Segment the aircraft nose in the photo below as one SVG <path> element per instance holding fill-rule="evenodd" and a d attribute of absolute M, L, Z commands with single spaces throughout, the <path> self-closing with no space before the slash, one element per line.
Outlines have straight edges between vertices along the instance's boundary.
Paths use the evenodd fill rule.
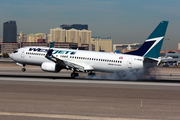
<path fill-rule="evenodd" d="M 12 52 L 9 56 L 12 60 L 13 58 L 13 54 Z"/>

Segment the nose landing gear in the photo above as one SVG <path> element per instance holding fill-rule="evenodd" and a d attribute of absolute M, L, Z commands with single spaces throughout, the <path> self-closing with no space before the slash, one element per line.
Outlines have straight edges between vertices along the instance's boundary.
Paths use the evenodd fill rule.
<path fill-rule="evenodd" d="M 22 68 L 21 71 L 24 72 L 26 71 L 26 68 Z"/>
<path fill-rule="evenodd" d="M 26 71 L 25 64 L 23 64 L 23 69 L 22 67 L 21 71 L 24 72 Z"/>

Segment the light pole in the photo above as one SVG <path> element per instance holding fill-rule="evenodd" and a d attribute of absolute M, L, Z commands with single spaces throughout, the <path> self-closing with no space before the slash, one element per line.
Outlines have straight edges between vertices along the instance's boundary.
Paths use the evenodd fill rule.
<path fill-rule="evenodd" d="M 2 47 L 2 61 L 3 59 L 3 55 L 4 47 Z"/>
<path fill-rule="evenodd" d="M 166 48 L 164 49 L 167 49 L 168 45 L 168 42 L 167 42 L 167 46 L 165 45 Z M 164 40 L 167 41 L 169 41 L 170 39 L 169 38 L 167 39 Z M 166 51 L 167 50 L 165 50 L 165 51 Z"/>

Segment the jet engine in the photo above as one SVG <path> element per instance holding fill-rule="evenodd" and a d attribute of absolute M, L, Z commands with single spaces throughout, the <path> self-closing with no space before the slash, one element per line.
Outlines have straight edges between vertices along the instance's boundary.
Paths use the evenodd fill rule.
<path fill-rule="evenodd" d="M 43 71 L 52 72 L 59 72 L 62 68 L 57 64 L 53 62 L 43 62 L 41 66 L 41 68 Z"/>

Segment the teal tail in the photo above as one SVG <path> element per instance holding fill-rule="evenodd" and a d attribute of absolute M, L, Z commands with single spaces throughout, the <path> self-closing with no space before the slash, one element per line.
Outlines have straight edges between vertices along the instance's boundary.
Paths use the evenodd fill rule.
<path fill-rule="evenodd" d="M 168 24 L 168 21 L 164 21 L 160 22 L 158 26 L 156 28 L 147 39 L 139 49 L 134 51 L 125 53 L 125 54 L 129 54 L 134 55 L 141 56 L 149 58 L 158 58 L 159 56 L 159 55 L 162 45 L 165 35 Z"/>

